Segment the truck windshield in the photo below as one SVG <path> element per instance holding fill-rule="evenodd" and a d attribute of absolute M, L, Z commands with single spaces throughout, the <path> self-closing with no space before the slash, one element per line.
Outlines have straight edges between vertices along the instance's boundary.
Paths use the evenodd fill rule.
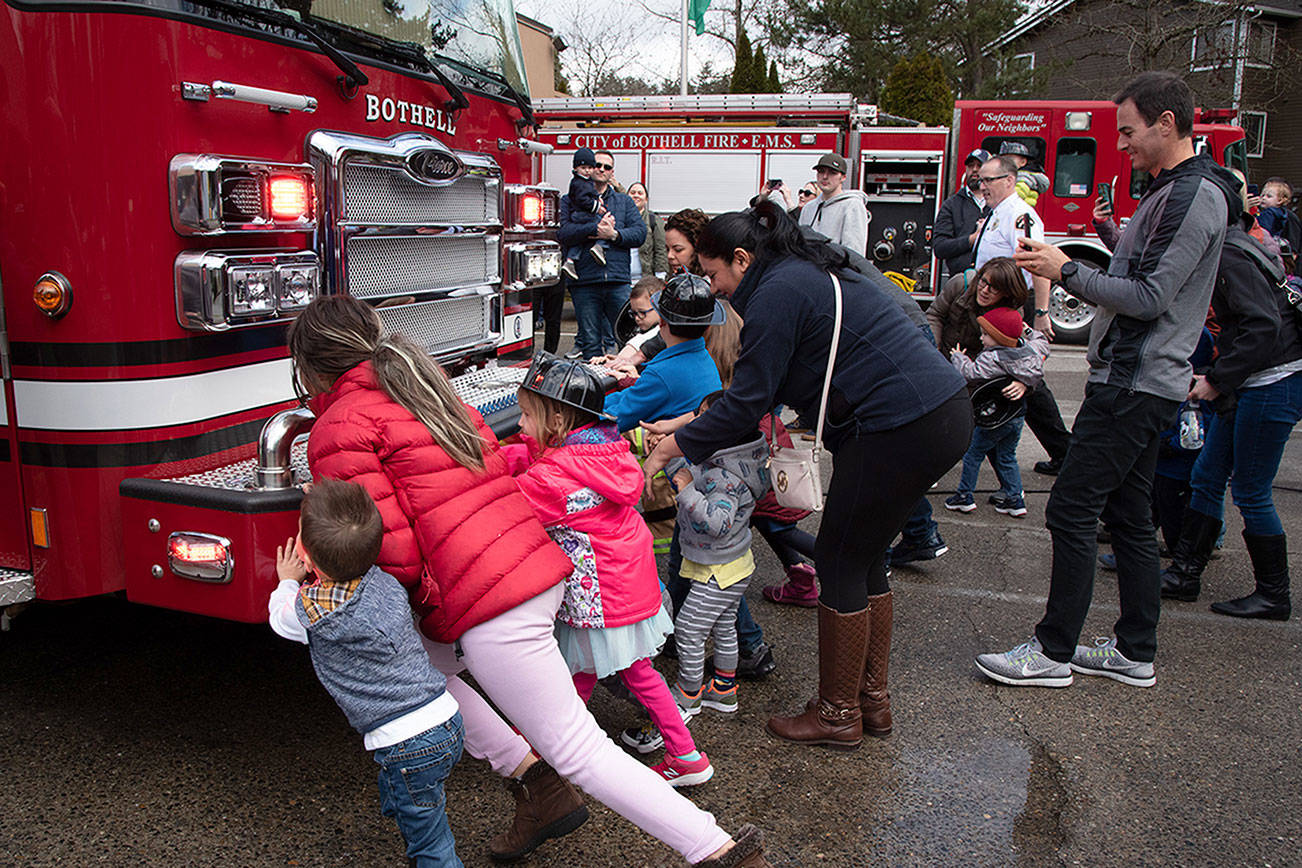
<path fill-rule="evenodd" d="M 512 0 L 316 0 L 312 5 L 312 16 L 352 27 L 388 40 L 419 44 L 430 55 L 498 76 L 522 94 L 528 93 Z"/>
<path fill-rule="evenodd" d="M 392 52 L 383 51 L 375 41 L 399 43 L 394 49 L 409 50 L 417 46 L 433 61 L 447 61 L 464 84 L 498 90 L 502 81 L 526 97 L 528 92 L 512 0 L 314 0 L 308 20 L 341 24 L 340 39 L 330 39 L 337 47 L 352 54 L 392 60 Z M 147 7 L 163 15 L 215 17 L 227 22 L 234 16 L 242 25 L 285 35 L 285 28 L 258 19 L 259 10 L 283 11 L 288 5 L 264 0 L 96 0 L 106 6 Z M 32 6 L 88 8 L 89 3 L 64 0 L 37 0 Z M 347 39 L 347 29 L 362 32 L 357 39 Z M 243 6 L 250 14 L 240 14 Z"/>

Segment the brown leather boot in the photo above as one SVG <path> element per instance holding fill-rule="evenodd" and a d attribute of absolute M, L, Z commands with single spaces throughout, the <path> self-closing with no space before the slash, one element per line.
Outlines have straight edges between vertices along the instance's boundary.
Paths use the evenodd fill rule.
<path fill-rule="evenodd" d="M 767 729 L 774 735 L 795 742 L 848 750 L 857 748 L 862 742 L 862 719 L 859 704 L 859 690 L 863 676 L 868 642 L 869 612 L 867 608 L 854 613 L 842 614 L 821 604 L 818 608 L 819 682 L 817 702 L 803 713 L 792 717 L 775 717 L 768 720 Z"/>
<path fill-rule="evenodd" d="M 695 868 L 774 868 L 763 856 L 763 833 L 752 824 L 744 824 L 735 836 L 735 845 L 721 856 L 695 863 Z"/>
<path fill-rule="evenodd" d="M 859 694 L 864 734 L 880 738 L 888 736 L 892 730 L 890 696 L 887 686 L 893 619 L 893 603 L 892 592 L 868 597 L 869 633 L 863 684 Z"/>
<path fill-rule="evenodd" d="M 511 828 L 494 838 L 488 846 L 493 860 L 504 861 L 517 860 L 530 853 L 548 839 L 562 836 L 578 828 L 588 819 L 588 811 L 579 793 L 541 758 L 527 770 L 519 781 L 508 778 L 505 784 L 517 802 L 515 817 Z"/>

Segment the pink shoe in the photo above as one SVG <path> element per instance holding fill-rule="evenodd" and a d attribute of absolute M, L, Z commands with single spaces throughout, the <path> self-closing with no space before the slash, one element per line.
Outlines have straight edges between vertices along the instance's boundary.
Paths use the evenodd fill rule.
<path fill-rule="evenodd" d="M 786 572 L 788 580 L 785 584 L 778 586 L 769 586 L 762 589 L 764 598 L 776 604 L 792 605 L 809 608 L 815 607 L 818 602 L 818 591 L 815 571 L 811 565 L 801 563 L 789 567 Z"/>
<path fill-rule="evenodd" d="M 705 753 L 701 752 L 699 760 L 692 762 L 684 762 L 666 753 L 664 761 L 651 767 L 653 771 L 660 775 L 674 788 L 692 786 L 704 783 L 712 778 L 714 770 Z"/>

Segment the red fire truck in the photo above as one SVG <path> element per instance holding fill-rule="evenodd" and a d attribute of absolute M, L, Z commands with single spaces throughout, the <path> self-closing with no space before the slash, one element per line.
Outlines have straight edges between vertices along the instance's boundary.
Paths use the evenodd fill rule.
<path fill-rule="evenodd" d="M 1131 176 L 1128 158 L 1116 149 L 1116 105 L 1106 101 L 959 101 L 950 128 L 885 125 L 874 107 L 857 104 L 848 94 L 720 95 L 542 99 L 537 102 L 543 140 L 555 146 L 554 153 L 541 159 L 543 177 L 558 186 L 568 178 L 571 155 L 578 146 L 609 149 L 616 158 L 616 173 L 623 183 L 645 179 L 656 211 L 664 216 L 687 206 L 715 213 L 740 208 L 769 179 L 782 179 L 792 189 L 813 178 L 812 164 L 819 153 L 833 151 L 847 157 L 852 171 L 848 184 L 866 192 L 872 217 L 866 253 L 883 271 L 896 273 L 925 302 L 946 276 L 931 252 L 931 230 L 939 205 L 961 183 L 963 156 L 979 146 L 997 154 L 1002 143 L 1013 139 L 1027 146 L 1033 163 L 1048 175 L 1051 187 L 1035 202 L 1049 239 L 1085 260 L 1105 266 L 1111 257 L 1088 226 L 1099 182 L 1114 183 L 1117 215 L 1124 222 L 1133 212 L 1145 178 Z M 1243 130 L 1227 124 L 1200 122 L 1194 128 L 1198 145 L 1227 166 L 1246 168 Z M 1051 314 L 1060 342 L 1085 342 L 1094 308 L 1055 286 L 1051 298 Z"/>
<path fill-rule="evenodd" d="M 8 153 L 0 172 L 0 274 L 4 291 L 0 317 L 0 607 L 124 591 L 134 601 L 240 620 L 264 618 L 276 544 L 293 532 L 303 466 L 302 438 L 312 414 L 295 408 L 285 341 L 288 319 L 320 293 L 349 293 L 375 304 L 387 326 L 418 341 L 447 366 L 464 398 L 506 426 L 519 370 L 495 365 L 500 350 L 529 350 L 533 332 L 525 298 L 531 287 L 556 281 L 560 262 L 553 237 L 558 193 L 532 184 L 533 126 L 511 3 L 500 0 L 366 4 L 319 1 L 308 15 L 249 0 L 92 0 L 5 0 L 0 32 L 6 86 L 0 132 Z"/>
<path fill-rule="evenodd" d="M 558 186 L 568 183 L 573 152 L 579 147 L 609 150 L 616 159 L 616 175 L 623 184 L 644 180 L 655 212 L 665 216 L 684 208 L 697 208 L 712 214 L 743 208 L 767 180 L 782 180 L 794 197 L 801 184 L 814 178 L 813 165 L 822 153 L 835 152 L 851 159 L 851 184 L 866 192 L 872 218 L 866 252 L 883 271 L 897 273 L 924 298 L 930 298 L 933 269 L 930 234 L 946 170 L 947 128 L 879 125 L 875 106 L 857 104 L 849 94 L 729 94 L 717 95 L 551 98 L 537 100 L 538 117 L 545 123 L 539 138 L 555 147 L 553 153 L 541 159 L 543 179 Z"/>
<path fill-rule="evenodd" d="M 1145 173 L 1132 174 L 1129 158 L 1117 148 L 1116 105 L 1109 101 L 958 101 L 954 113 L 951 153 L 964 154 L 981 147 L 996 155 L 1004 141 L 1021 142 L 1030 152 L 1030 166 L 1041 170 L 1049 177 L 1050 187 L 1034 204 L 1045 224 L 1046 240 L 1063 247 L 1072 257 L 1106 267 L 1112 257 L 1090 226 L 1099 183 L 1112 185 L 1116 216 L 1123 224 L 1132 215 L 1149 179 Z M 1242 129 L 1225 123 L 1203 123 L 1200 111 L 1195 124 L 1195 145 L 1224 165 L 1246 171 L 1246 146 Z M 1050 314 L 1060 341 L 1085 342 L 1094 313 L 1094 307 L 1054 285 L 1051 295 Z M 946 189 L 958 186 L 955 178 Z"/>

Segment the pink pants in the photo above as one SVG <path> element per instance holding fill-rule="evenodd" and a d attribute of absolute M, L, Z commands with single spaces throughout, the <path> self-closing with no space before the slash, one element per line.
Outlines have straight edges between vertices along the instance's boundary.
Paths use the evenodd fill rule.
<path fill-rule="evenodd" d="M 463 654 L 458 660 L 454 646 L 423 640 L 433 664 L 449 677 L 448 689 L 460 704 L 465 728 L 465 747 L 472 756 L 488 760 L 497 773 L 508 776 L 527 754 L 531 746 L 563 777 L 683 855 L 689 863 L 699 862 L 726 844 L 730 836 L 715 823 L 714 818 L 674 790 L 665 780 L 619 748 L 599 727 L 578 695 L 553 635 L 554 620 L 563 598 L 564 584 L 559 584 L 505 613 L 466 631 L 458 641 Z M 469 686 L 454 676 L 467 668 L 500 710 L 519 727 L 522 739 Z"/>
<path fill-rule="evenodd" d="M 680 757 L 694 752 L 696 747 L 665 681 L 648 659 L 643 658 L 618 674 L 623 682 L 648 711 L 654 724 L 658 727 L 664 739 L 666 750 L 671 755 Z M 573 675 L 574 684 L 581 699 L 587 704 L 594 689 L 597 679 L 595 673 L 581 672 Z"/>

